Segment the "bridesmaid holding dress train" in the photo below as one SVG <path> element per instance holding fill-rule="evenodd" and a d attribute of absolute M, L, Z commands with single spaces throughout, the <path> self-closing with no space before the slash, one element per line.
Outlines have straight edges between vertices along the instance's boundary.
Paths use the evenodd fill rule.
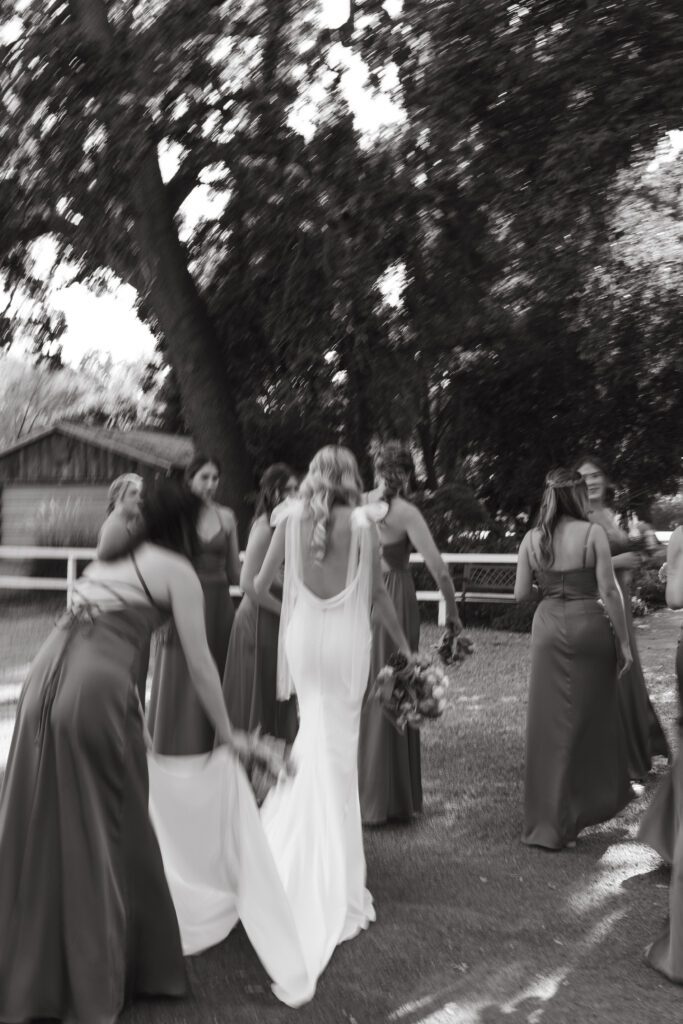
<path fill-rule="evenodd" d="M 519 549 L 514 597 L 518 602 L 531 599 L 535 577 L 542 596 L 534 615 L 531 640 L 531 671 L 527 718 L 523 843 L 555 851 L 574 844 L 581 828 L 611 819 L 629 802 L 631 794 L 617 698 L 619 668 L 622 675 L 632 664 L 623 602 L 612 567 L 608 541 L 602 528 L 588 521 L 587 487 L 579 474 L 561 469 L 548 473 L 537 526 L 526 534 Z"/>
<path fill-rule="evenodd" d="M 73 601 L 37 654 L 22 690 L 0 801 L 0 1021 L 13 1022 L 42 1019 L 69 1021 L 73 1024 L 114 1024 L 126 1003 L 140 996 L 184 996 L 187 984 L 179 927 L 148 807 L 149 781 L 143 719 L 134 677 L 138 656 L 153 629 L 172 614 L 190 670 L 187 683 L 197 695 L 221 743 L 247 757 L 255 745 L 252 740 L 232 730 L 225 709 L 217 671 L 207 645 L 201 608 L 201 588 L 189 560 L 194 542 L 198 508 L 196 500 L 175 485 L 165 482 L 144 497 L 144 534 L 115 562 L 92 561 L 75 585 Z"/>
<path fill-rule="evenodd" d="M 601 526 L 607 535 L 612 555 L 612 563 L 624 600 L 624 607 L 633 661 L 628 673 L 622 678 L 619 689 L 619 708 L 624 730 L 630 779 L 634 781 L 643 781 L 651 769 L 653 755 L 670 756 L 669 745 L 658 717 L 650 701 L 638 652 L 630 600 L 631 574 L 644 563 L 646 557 L 642 550 L 634 550 L 634 544 L 617 523 L 615 514 L 607 505 L 612 485 L 602 464 L 595 456 L 587 455 L 578 460 L 575 467 L 586 482 L 590 506 L 590 519 Z"/>
<path fill-rule="evenodd" d="M 282 596 L 282 581 L 276 581 L 262 598 L 257 598 L 253 580 L 260 570 L 274 532 L 270 522 L 273 509 L 285 499 L 297 494 L 298 482 L 289 466 L 277 462 L 265 471 L 260 481 L 260 491 L 244 557 L 239 584 L 243 592 L 232 629 L 223 679 L 223 691 L 230 720 L 237 727 L 251 732 L 260 726 L 261 731 L 293 743 L 298 726 L 295 696 L 284 702 L 276 701 L 277 652 Z"/>
<path fill-rule="evenodd" d="M 447 627 L 454 636 L 462 630 L 452 580 L 422 514 L 406 497 L 413 468 L 410 451 L 398 442 L 392 441 L 383 445 L 375 460 L 375 470 L 378 486 L 367 498 L 372 501 L 382 500 L 388 504 L 386 515 L 378 524 L 385 583 L 412 651 L 419 648 L 420 620 L 415 588 L 409 562 L 411 546 L 421 554 L 446 603 Z M 366 696 L 361 719 L 359 743 L 359 780 L 362 819 L 364 824 L 380 825 L 392 820 L 407 821 L 422 810 L 422 791 L 419 729 L 410 726 L 400 735 L 383 714 L 380 703 Z M 385 629 L 375 621 L 373 628 L 371 679 L 375 678 L 396 648 Z"/>
<path fill-rule="evenodd" d="M 214 458 L 199 453 L 186 468 L 185 479 L 190 491 L 201 500 L 201 511 L 197 528 L 200 546 L 193 564 L 202 586 L 206 630 L 209 646 L 221 679 L 224 671 L 229 640 L 235 612 L 228 588 L 231 583 L 237 584 L 240 577 L 240 566 L 236 519 L 231 509 L 218 505 L 214 499 L 220 476 L 220 465 Z M 191 688 L 187 684 L 188 670 L 184 654 L 173 623 L 159 634 L 153 676 L 149 714 L 149 726 L 156 752 L 173 756 L 209 752 L 214 746 L 214 729 Z"/>

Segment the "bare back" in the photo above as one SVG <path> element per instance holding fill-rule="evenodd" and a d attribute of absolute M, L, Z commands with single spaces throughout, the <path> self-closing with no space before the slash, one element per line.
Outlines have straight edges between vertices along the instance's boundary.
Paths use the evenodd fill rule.
<path fill-rule="evenodd" d="M 325 600 L 340 594 L 347 587 L 351 536 L 351 521 L 352 509 L 348 506 L 333 506 L 328 528 L 326 552 L 322 562 L 316 562 L 311 547 L 314 522 L 311 516 L 306 516 L 301 520 L 302 576 L 305 587 L 319 598 Z"/>
<path fill-rule="evenodd" d="M 595 567 L 595 551 L 588 539 L 592 529 L 592 524 L 576 519 L 562 518 L 553 533 L 553 544 L 554 562 L 548 566 L 543 566 L 540 561 L 540 530 L 532 529 L 530 536 L 531 560 L 534 567 L 557 572 L 569 572 L 589 567 Z"/>

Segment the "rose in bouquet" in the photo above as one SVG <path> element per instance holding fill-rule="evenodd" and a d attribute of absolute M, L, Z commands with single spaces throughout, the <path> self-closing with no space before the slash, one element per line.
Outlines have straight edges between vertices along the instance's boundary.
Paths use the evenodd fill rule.
<path fill-rule="evenodd" d="M 449 623 L 437 647 L 437 652 L 441 660 L 444 664 L 448 664 L 460 662 L 473 653 L 474 649 L 474 644 L 472 640 L 461 633 L 457 634 L 452 624 Z"/>
<path fill-rule="evenodd" d="M 373 695 L 379 702 L 385 715 L 398 731 L 403 733 L 408 724 L 419 728 L 426 719 L 436 719 L 442 715 L 446 706 L 446 697 L 449 681 L 442 668 L 423 655 L 418 654 L 409 659 L 397 652 L 380 671 L 375 681 Z"/>

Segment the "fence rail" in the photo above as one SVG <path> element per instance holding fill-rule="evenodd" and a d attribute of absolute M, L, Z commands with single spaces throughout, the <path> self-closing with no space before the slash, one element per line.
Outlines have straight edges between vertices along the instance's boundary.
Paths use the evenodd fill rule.
<path fill-rule="evenodd" d="M 79 562 L 92 561 L 96 555 L 95 548 L 77 548 L 30 546 L 0 546 L 0 561 L 27 561 L 64 560 L 66 564 L 65 576 L 60 578 L 19 575 L 5 575 L 0 572 L 0 590 L 24 590 L 65 592 L 67 607 L 70 603 Z M 448 553 L 442 553 L 443 560 L 449 565 L 467 567 L 482 566 L 515 566 L 517 561 L 517 555 L 513 553 Z M 456 590 L 456 599 L 471 602 L 484 602 L 492 600 L 504 602 L 514 601 L 513 594 L 506 589 L 497 591 L 490 589 L 484 592 Z M 416 595 L 419 602 L 438 602 L 438 623 L 444 625 L 446 617 L 446 605 L 439 590 L 419 590 Z M 413 565 L 425 564 L 421 554 L 412 553 L 409 561 Z M 657 537 L 665 545 L 668 541 L 671 532 L 657 531 Z M 230 586 L 231 596 L 239 597 L 243 593 L 238 586 Z"/>

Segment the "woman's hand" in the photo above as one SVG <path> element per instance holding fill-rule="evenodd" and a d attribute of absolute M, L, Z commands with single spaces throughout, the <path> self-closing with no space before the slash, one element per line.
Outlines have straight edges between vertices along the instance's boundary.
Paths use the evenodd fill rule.
<path fill-rule="evenodd" d="M 633 663 L 633 659 L 629 641 L 626 641 L 618 646 L 618 676 L 621 677 L 629 671 Z"/>

